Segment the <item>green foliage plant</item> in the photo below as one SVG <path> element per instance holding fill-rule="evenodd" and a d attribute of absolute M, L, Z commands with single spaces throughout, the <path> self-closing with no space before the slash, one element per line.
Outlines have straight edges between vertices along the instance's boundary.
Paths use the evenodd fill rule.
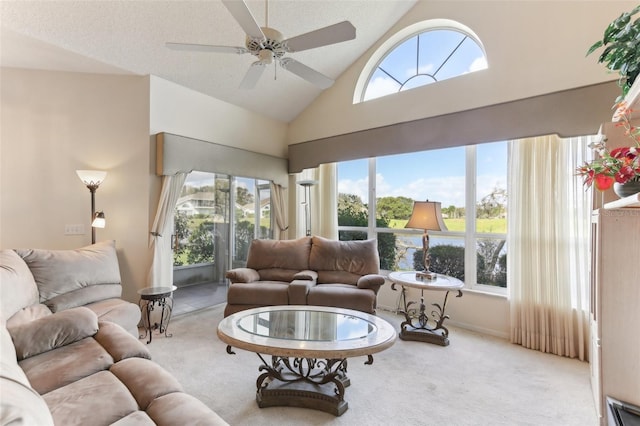
<path fill-rule="evenodd" d="M 619 17 L 609 24 L 605 30 L 602 39 L 594 43 L 587 52 L 587 56 L 603 46 L 605 47 L 598 59 L 598 63 L 604 63 L 609 70 L 618 72 L 620 76 L 618 83 L 622 90 L 622 95 L 615 101 L 618 102 L 627 95 L 632 85 L 640 73 L 640 18 L 632 19 L 633 15 L 640 12 L 640 5 L 629 12 L 622 13 Z"/>
<path fill-rule="evenodd" d="M 464 255 L 465 247 L 450 245 L 437 245 L 429 248 L 430 264 L 430 270 L 437 273 L 454 277 L 464 281 L 465 276 Z M 413 255 L 413 264 L 415 270 L 424 270 L 422 249 L 417 249 Z"/>
<path fill-rule="evenodd" d="M 380 268 L 386 270 L 396 270 L 396 236 L 391 233 L 381 233 L 377 236 L 380 261 Z M 342 226 L 353 226 L 366 227 L 368 223 L 366 212 L 358 207 L 354 208 L 352 207 L 362 205 L 361 202 L 352 204 L 346 202 L 342 204 L 338 202 L 338 223 Z M 339 240 L 343 241 L 358 240 L 363 240 L 367 239 L 367 233 L 359 231 L 339 231 Z M 376 221 L 376 227 L 388 227 L 389 225 L 386 219 L 378 218 Z M 342 198 L 351 197 L 351 201 L 358 201 L 360 197 L 348 195 Z"/>

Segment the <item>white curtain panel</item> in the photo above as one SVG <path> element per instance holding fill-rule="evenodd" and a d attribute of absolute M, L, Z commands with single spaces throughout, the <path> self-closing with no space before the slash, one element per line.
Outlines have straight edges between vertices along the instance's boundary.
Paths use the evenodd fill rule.
<path fill-rule="evenodd" d="M 337 167 L 336 163 L 329 163 L 318 166 L 317 173 L 319 184 L 316 189 L 317 201 L 314 206 L 315 213 L 311 216 L 317 218 L 317 235 L 334 240 L 338 240 L 338 228 L 337 205 L 338 194 L 337 191 Z"/>
<path fill-rule="evenodd" d="M 509 289 L 511 341 L 531 349 L 584 360 L 588 359 L 588 311 L 591 196 L 584 190 L 581 179 L 575 175 L 575 168 L 582 163 L 589 150 L 590 136 L 564 139 L 551 135 L 512 141 L 510 149 L 510 163 L 508 205 L 508 285 Z"/>
<path fill-rule="evenodd" d="M 327 238 L 337 240 L 338 236 L 337 209 L 337 167 L 336 163 L 328 163 L 312 169 L 306 169 L 296 175 L 296 182 L 303 180 L 314 180 L 319 183 L 310 187 L 310 198 L 311 234 Z M 305 235 L 305 211 L 302 202 L 304 199 L 304 187 L 297 185 L 297 197 L 300 202 L 296 210 L 297 214 L 296 220 L 298 232 L 296 236 L 300 237 Z"/>
<path fill-rule="evenodd" d="M 188 173 L 184 173 L 180 172 L 173 175 L 162 177 L 162 189 L 153 225 L 150 234 L 149 247 L 154 247 L 154 255 L 148 279 L 148 285 L 154 287 L 164 287 L 173 285 L 173 268 L 172 235 L 175 207 Z"/>
<path fill-rule="evenodd" d="M 272 206 L 273 204 L 275 222 L 277 227 L 278 233 L 276 234 L 279 240 L 283 240 L 287 238 L 288 223 L 285 196 L 285 189 L 284 187 L 271 181 L 270 185 L 270 189 L 272 200 Z"/>

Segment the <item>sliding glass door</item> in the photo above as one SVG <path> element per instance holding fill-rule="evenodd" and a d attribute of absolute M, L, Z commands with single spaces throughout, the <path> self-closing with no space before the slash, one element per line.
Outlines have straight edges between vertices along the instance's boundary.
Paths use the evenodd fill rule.
<path fill-rule="evenodd" d="M 174 283 L 179 289 L 176 293 L 177 303 L 175 308 L 181 312 L 226 302 L 226 285 L 225 274 L 228 269 L 245 266 L 248 248 L 254 238 L 272 238 L 270 185 L 268 181 L 222 174 L 199 172 L 195 171 L 189 174 L 182 189 L 181 196 L 176 204 L 173 239 Z M 192 293 L 194 297 L 186 297 L 186 293 Z"/>

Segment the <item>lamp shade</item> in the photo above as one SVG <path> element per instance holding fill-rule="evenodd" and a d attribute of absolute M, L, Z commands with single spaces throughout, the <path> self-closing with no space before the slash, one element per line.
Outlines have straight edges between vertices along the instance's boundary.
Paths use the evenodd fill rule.
<path fill-rule="evenodd" d="M 315 180 L 300 180 L 302 181 L 297 181 L 296 183 L 304 187 L 310 187 L 315 185 L 319 183 L 319 181 Z"/>
<path fill-rule="evenodd" d="M 94 215 L 94 219 L 92 223 L 92 227 L 97 228 L 104 228 L 106 224 L 106 220 L 105 217 L 104 212 L 100 211 L 96 211 Z"/>
<path fill-rule="evenodd" d="M 76 170 L 77 175 L 84 184 L 88 186 L 93 186 L 97 187 L 103 182 L 106 177 L 107 173 L 106 171 L 90 170 Z"/>
<path fill-rule="evenodd" d="M 429 201 L 414 201 L 413 211 L 408 222 L 405 226 L 405 228 L 409 228 L 438 231 L 446 231 L 447 229 L 442 217 L 441 208 L 441 203 Z"/>

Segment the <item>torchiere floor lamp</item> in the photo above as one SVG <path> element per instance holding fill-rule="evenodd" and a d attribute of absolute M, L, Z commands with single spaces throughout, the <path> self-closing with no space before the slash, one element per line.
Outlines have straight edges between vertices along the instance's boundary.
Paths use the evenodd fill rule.
<path fill-rule="evenodd" d="M 104 180 L 106 178 L 107 172 L 103 171 L 89 170 L 76 170 L 76 172 L 81 181 L 85 184 L 90 191 L 91 195 L 91 214 L 92 244 L 95 244 L 96 237 L 95 228 L 97 227 L 104 228 L 105 224 L 105 217 L 103 211 L 95 212 L 95 193 L 99 186 Z"/>

